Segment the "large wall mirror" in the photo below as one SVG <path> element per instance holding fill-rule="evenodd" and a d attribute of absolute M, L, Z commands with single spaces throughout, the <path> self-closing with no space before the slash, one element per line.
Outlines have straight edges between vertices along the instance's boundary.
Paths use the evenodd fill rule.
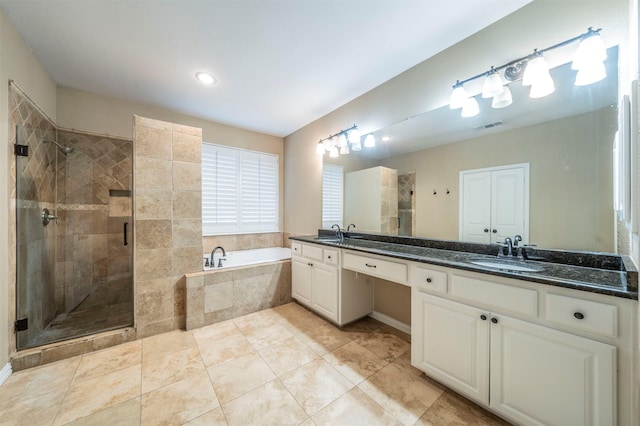
<path fill-rule="evenodd" d="M 556 90 L 552 95 L 538 99 L 530 99 L 528 88 L 517 81 L 510 85 L 514 104 L 502 109 L 491 109 L 491 100 L 478 97 L 481 113 L 476 117 L 460 118 L 460 110 L 452 110 L 446 105 L 414 116 L 375 131 L 377 147 L 337 158 L 325 157 L 324 162 L 343 165 L 345 173 L 378 166 L 397 170 L 399 178 L 414 191 L 412 203 L 399 206 L 399 218 L 405 210 L 405 219 L 400 221 L 401 234 L 438 239 L 459 240 L 460 189 L 459 176 L 461 171 L 527 163 L 529 167 L 529 243 L 546 248 L 616 252 L 616 231 L 620 225 L 613 207 L 613 147 L 618 125 L 619 79 L 625 61 L 618 40 L 608 40 L 607 78 L 597 83 L 586 86 L 574 86 L 576 73 L 571 67 L 571 53 L 551 70 Z M 625 38 L 625 31 L 608 31 L 603 27 L 602 37 Z M 357 223 L 357 218 L 345 217 L 345 221 Z M 595 22 L 585 22 L 584 28 L 599 24 Z M 469 76 L 483 70 L 469 70 Z M 345 200 L 353 195 L 345 192 Z"/>

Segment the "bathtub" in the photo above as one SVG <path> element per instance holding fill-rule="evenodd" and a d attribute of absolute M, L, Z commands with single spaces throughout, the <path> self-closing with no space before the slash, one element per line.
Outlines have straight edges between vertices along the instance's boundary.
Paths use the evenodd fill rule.
<path fill-rule="evenodd" d="M 291 259 L 291 248 L 273 247 L 266 248 L 227 252 L 226 255 L 226 260 L 222 261 L 223 268 L 219 268 L 207 266 L 203 267 L 205 271 L 230 268 L 240 267 L 284 260 Z M 221 255 L 221 251 L 217 251 L 215 257 L 216 266 Z M 204 255 L 204 259 L 209 259 L 210 254 Z"/>
<path fill-rule="evenodd" d="M 276 247 L 228 252 L 221 268 L 203 267 L 203 271 L 186 275 L 186 328 L 189 330 L 288 303 L 292 301 L 291 290 L 291 249 Z M 216 264 L 221 254 L 219 250 L 215 256 Z M 205 254 L 203 258 L 208 259 L 209 254 Z"/>

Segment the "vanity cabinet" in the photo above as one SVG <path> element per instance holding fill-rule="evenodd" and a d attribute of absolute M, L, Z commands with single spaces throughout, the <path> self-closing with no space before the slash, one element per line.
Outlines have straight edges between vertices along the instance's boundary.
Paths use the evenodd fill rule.
<path fill-rule="evenodd" d="M 476 290 L 481 292 L 503 284 L 487 282 L 478 279 L 452 275 L 452 291 L 458 282 L 458 300 L 467 299 L 464 303 L 434 294 L 428 287 L 412 287 L 412 364 L 434 378 L 518 424 L 589 424 L 608 425 L 616 423 L 616 393 L 617 353 L 616 346 L 558 330 L 525 319 L 537 317 L 537 308 L 530 305 L 540 296 L 533 289 L 513 288 L 514 305 L 508 299 L 480 298 L 475 306 L 470 303 Z M 472 285 L 470 294 L 465 293 L 465 284 L 479 284 L 479 290 Z M 521 312 L 522 320 L 512 317 L 504 312 Z"/>
<path fill-rule="evenodd" d="M 338 325 L 343 325 L 356 320 L 367 315 L 373 311 L 373 281 L 369 277 L 341 268 L 341 250 L 327 248 L 317 245 L 297 242 L 292 244 L 292 297 L 297 301 Z"/>
<path fill-rule="evenodd" d="M 339 283 L 338 264 L 338 251 L 326 249 L 315 245 L 293 243 L 296 247 L 292 247 L 292 298 L 312 309 L 328 319 L 337 322 L 338 318 L 338 289 Z"/>

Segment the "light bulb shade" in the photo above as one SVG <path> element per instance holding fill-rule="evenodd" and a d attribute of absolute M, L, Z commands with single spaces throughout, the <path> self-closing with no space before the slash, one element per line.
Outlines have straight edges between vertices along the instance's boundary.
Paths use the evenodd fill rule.
<path fill-rule="evenodd" d="M 339 156 L 339 152 L 337 146 L 333 146 L 330 150 L 330 156 L 331 158 L 335 158 Z"/>
<path fill-rule="evenodd" d="M 316 153 L 320 155 L 323 155 L 325 152 L 325 147 L 322 141 L 318 143 L 316 147 Z"/>
<path fill-rule="evenodd" d="M 576 70 L 580 70 L 584 67 L 589 67 L 594 62 L 603 62 L 607 57 L 606 46 L 599 34 L 597 33 L 581 40 L 581 41 L 576 51 L 572 65 L 572 69 Z"/>
<path fill-rule="evenodd" d="M 533 59 L 529 61 L 527 65 L 523 76 L 522 85 L 526 86 L 530 86 L 542 81 L 546 81 L 550 76 L 549 69 L 548 65 L 542 55 L 536 55 Z"/>
<path fill-rule="evenodd" d="M 479 114 L 479 106 L 477 100 L 473 97 L 469 97 L 471 98 L 468 98 L 463 107 L 461 112 L 461 116 L 465 118 L 467 118 L 472 117 Z"/>
<path fill-rule="evenodd" d="M 555 86 L 552 78 L 550 76 L 547 78 L 538 80 L 531 85 L 530 93 L 529 94 L 530 98 L 541 98 L 549 95 L 555 91 Z"/>
<path fill-rule="evenodd" d="M 360 132 L 358 128 L 355 128 L 350 131 L 349 130 L 348 138 L 349 142 L 353 144 L 357 142 L 359 143 L 360 141 Z"/>
<path fill-rule="evenodd" d="M 458 109 L 463 107 L 468 97 L 466 91 L 462 85 L 455 85 L 451 94 L 450 103 L 450 109 Z"/>
<path fill-rule="evenodd" d="M 607 77 L 606 70 L 604 62 L 593 62 L 588 66 L 584 66 L 578 70 L 576 77 L 575 84 L 577 86 L 583 86 L 591 84 L 602 80 Z"/>
<path fill-rule="evenodd" d="M 503 92 L 503 82 L 500 74 L 494 71 L 492 72 L 485 78 L 482 91 L 482 98 L 491 98 L 500 94 Z"/>
<path fill-rule="evenodd" d="M 356 141 L 358 142 L 353 143 L 351 147 L 351 151 L 359 151 L 363 148 L 362 147 L 360 140 Z"/>
<path fill-rule="evenodd" d="M 342 133 L 338 136 L 337 141 L 337 145 L 338 147 L 342 147 L 347 145 L 347 139 L 345 133 Z"/>
<path fill-rule="evenodd" d="M 370 134 L 365 137 L 364 146 L 368 148 L 376 147 L 375 146 L 375 139 L 373 135 L 371 134 Z"/>
<path fill-rule="evenodd" d="M 344 144 L 346 145 L 341 146 L 339 152 L 342 156 L 343 155 L 349 154 L 350 151 L 349 150 L 348 144 Z"/>
<path fill-rule="evenodd" d="M 508 86 L 504 86 L 502 93 L 495 96 L 492 101 L 492 108 L 498 109 L 506 107 L 512 104 L 512 95 L 510 90 Z"/>

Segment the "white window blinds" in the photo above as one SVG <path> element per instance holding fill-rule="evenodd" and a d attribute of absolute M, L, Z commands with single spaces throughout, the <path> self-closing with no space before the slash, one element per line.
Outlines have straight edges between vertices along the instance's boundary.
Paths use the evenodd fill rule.
<path fill-rule="evenodd" d="M 343 219 L 343 167 L 338 165 L 325 164 L 323 166 L 322 202 L 322 228 L 329 228 L 334 224 L 338 224 L 342 227 Z"/>
<path fill-rule="evenodd" d="M 203 231 L 204 235 L 262 232 L 279 232 L 279 163 L 278 155 L 268 154 L 227 147 L 203 142 L 202 153 L 202 211 Z"/>

